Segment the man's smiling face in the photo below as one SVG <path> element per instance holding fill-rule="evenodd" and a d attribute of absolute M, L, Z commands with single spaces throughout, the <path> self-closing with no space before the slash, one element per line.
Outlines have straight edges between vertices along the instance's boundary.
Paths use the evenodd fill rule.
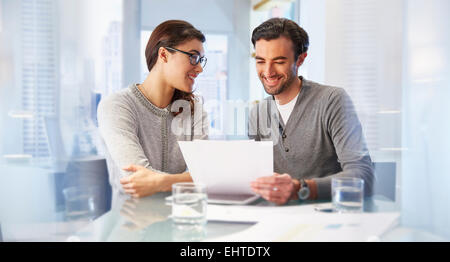
<path fill-rule="evenodd" d="M 269 40 L 261 39 L 255 42 L 256 62 L 256 70 L 266 92 L 271 95 L 279 95 L 291 85 L 297 76 L 298 67 L 294 58 L 293 44 L 291 40 L 283 36 L 275 39 Z"/>

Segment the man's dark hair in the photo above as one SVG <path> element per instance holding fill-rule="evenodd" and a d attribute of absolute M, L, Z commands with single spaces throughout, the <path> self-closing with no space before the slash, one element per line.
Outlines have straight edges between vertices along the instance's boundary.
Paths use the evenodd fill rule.
<path fill-rule="evenodd" d="M 254 48 L 256 41 L 261 39 L 268 40 L 272 40 L 284 36 L 291 40 L 293 44 L 295 62 L 301 54 L 307 52 L 309 45 L 309 39 L 308 35 L 305 30 L 298 25 L 298 24 L 291 20 L 283 18 L 271 18 L 255 28 L 252 34 L 252 41 Z"/>

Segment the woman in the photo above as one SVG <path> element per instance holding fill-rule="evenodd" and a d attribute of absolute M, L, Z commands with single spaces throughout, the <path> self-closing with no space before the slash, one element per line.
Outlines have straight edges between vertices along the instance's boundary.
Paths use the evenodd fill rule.
<path fill-rule="evenodd" d="M 199 100 L 193 96 L 192 91 L 195 79 L 202 71 L 206 63 L 203 46 L 205 38 L 201 32 L 185 21 L 169 20 L 156 27 L 149 39 L 145 52 L 149 73 L 143 84 L 134 84 L 125 89 L 111 95 L 101 101 L 98 111 L 98 117 L 99 129 L 106 146 L 106 155 L 110 182 L 114 191 L 128 194 L 136 198 L 148 196 L 158 192 L 171 190 L 171 185 L 178 182 L 188 182 L 192 181 L 179 147 L 177 141 L 194 139 L 193 130 L 202 130 L 201 134 L 195 133 L 195 139 L 205 139 L 207 135 L 208 123 L 206 115 L 202 110 L 200 114 L 189 114 L 193 108 L 200 104 Z M 179 121 L 184 128 L 180 134 L 179 130 L 175 130 Z M 188 106 L 181 107 L 180 100 L 185 102 Z"/>

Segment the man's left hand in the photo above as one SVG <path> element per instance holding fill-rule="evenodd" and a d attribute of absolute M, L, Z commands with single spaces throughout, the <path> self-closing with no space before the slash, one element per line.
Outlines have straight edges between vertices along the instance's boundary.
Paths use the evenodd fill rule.
<path fill-rule="evenodd" d="M 288 174 L 282 174 L 274 173 L 274 176 L 263 177 L 259 178 L 251 183 L 251 187 L 253 191 L 257 194 L 261 196 L 268 201 L 273 202 L 279 205 L 283 205 L 290 199 L 294 192 L 294 183 L 292 177 Z"/>

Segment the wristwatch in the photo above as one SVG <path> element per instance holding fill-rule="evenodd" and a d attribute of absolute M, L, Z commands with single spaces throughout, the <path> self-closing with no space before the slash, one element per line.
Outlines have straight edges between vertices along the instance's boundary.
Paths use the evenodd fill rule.
<path fill-rule="evenodd" d="M 300 180 L 301 187 L 299 191 L 298 190 L 298 195 L 299 199 L 304 200 L 308 199 L 310 195 L 310 190 L 308 186 L 308 185 L 304 179 Z"/>

